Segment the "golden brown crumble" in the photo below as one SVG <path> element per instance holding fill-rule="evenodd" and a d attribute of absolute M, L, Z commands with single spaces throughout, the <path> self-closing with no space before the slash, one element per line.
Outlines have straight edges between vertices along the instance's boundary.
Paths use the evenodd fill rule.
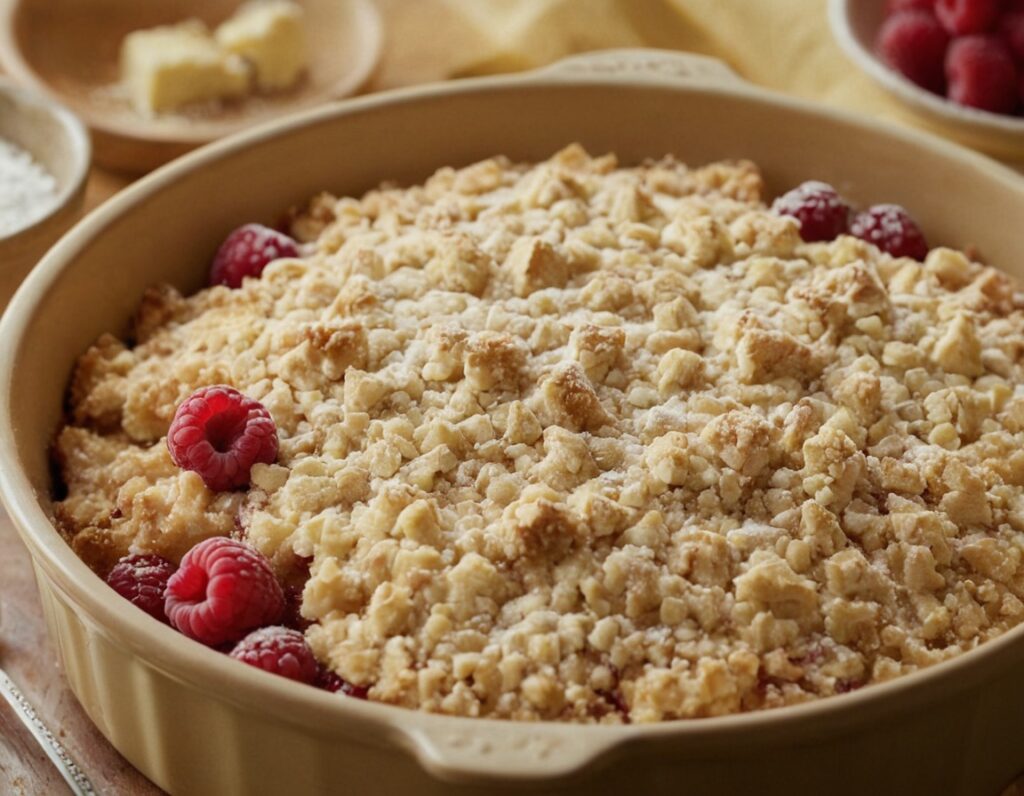
<path fill-rule="evenodd" d="M 71 416 L 55 447 L 69 493 L 55 513 L 75 549 L 101 573 L 128 550 L 179 558 L 196 540 L 241 528 L 287 578 L 312 560 L 302 608 L 317 655 L 375 700 L 463 716 L 617 722 L 709 716 L 796 703 L 880 681 L 950 658 L 1018 624 L 1024 616 L 1024 397 L 1019 390 L 1024 334 L 1021 297 L 1007 277 L 950 249 L 934 249 L 924 263 L 892 258 L 853 238 L 804 245 L 793 221 L 766 211 L 759 171 L 744 161 L 690 169 L 669 158 L 630 169 L 573 145 L 536 166 L 494 158 L 459 170 L 444 168 L 418 187 L 378 189 L 360 199 L 319 196 L 292 223 L 307 256 L 276 262 L 237 291 L 215 286 L 186 299 L 169 287 L 153 288 L 141 303 L 132 348 L 106 335 L 81 358 L 70 389 Z M 267 405 L 282 436 L 278 464 L 255 466 L 249 493 L 210 494 L 197 475 L 174 467 L 162 438 L 178 403 L 198 387 L 226 382 Z"/>

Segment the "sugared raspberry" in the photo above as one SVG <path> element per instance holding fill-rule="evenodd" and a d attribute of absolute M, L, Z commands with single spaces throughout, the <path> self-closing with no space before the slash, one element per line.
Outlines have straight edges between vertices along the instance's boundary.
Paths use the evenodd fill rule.
<path fill-rule="evenodd" d="M 939 20 L 949 33 L 956 36 L 966 35 L 990 31 L 995 23 L 1000 11 L 1001 0 L 936 0 L 935 11 Z"/>
<path fill-rule="evenodd" d="M 160 556 L 152 554 L 137 554 L 121 558 L 108 574 L 106 582 L 121 596 L 155 618 L 163 622 L 168 621 L 164 608 L 165 594 L 168 582 L 176 570 L 175 566 L 169 561 Z"/>
<path fill-rule="evenodd" d="M 298 245 L 293 239 L 282 233 L 259 224 L 248 224 L 231 232 L 219 248 L 213 260 L 210 275 L 210 285 L 225 285 L 231 288 L 239 288 L 245 277 L 259 278 L 266 265 L 275 260 L 286 257 L 296 257 L 299 253 Z"/>
<path fill-rule="evenodd" d="M 1006 44 L 998 36 L 976 35 L 956 39 L 950 47 L 946 59 L 946 72 L 949 85 L 948 97 L 960 104 L 996 113 L 1012 113 L 1018 101 L 1018 79 L 1013 59 Z"/>
<path fill-rule="evenodd" d="M 365 686 L 357 686 L 350 683 L 342 678 L 334 672 L 325 668 L 321 667 L 316 682 L 317 687 L 330 692 L 335 693 L 339 692 L 347 696 L 359 699 L 368 699 L 369 688 Z"/>
<path fill-rule="evenodd" d="M 901 11 L 912 10 L 933 10 L 935 5 L 935 0 L 887 0 L 886 9 L 886 15 L 888 16 Z"/>
<path fill-rule="evenodd" d="M 998 33 L 1015 59 L 1019 68 L 1024 72 L 1024 10 L 1005 14 L 998 23 Z"/>
<path fill-rule="evenodd" d="M 923 233 L 904 208 L 890 204 L 883 204 L 873 206 L 857 215 L 851 224 L 850 232 L 853 236 L 869 242 L 895 257 L 909 257 L 921 261 L 928 254 L 929 248 Z"/>
<path fill-rule="evenodd" d="M 932 92 L 942 93 L 945 85 L 944 64 L 950 37 L 931 11 L 918 9 L 898 12 L 887 19 L 880 30 L 877 42 L 877 50 L 883 60 L 914 83 Z"/>
<path fill-rule="evenodd" d="M 851 209 L 831 186 L 821 182 L 808 181 L 775 200 L 772 209 L 777 214 L 793 216 L 800 222 L 800 235 L 806 242 L 823 241 L 830 241 L 847 231 Z"/>
<path fill-rule="evenodd" d="M 257 463 L 273 463 L 277 455 L 278 443 L 275 423 L 263 405 L 228 386 L 218 385 L 200 389 L 179 405 L 167 434 L 167 444 L 174 462 L 184 469 L 197 472 L 212 491 L 225 491 L 249 485 L 251 467 Z"/>
<path fill-rule="evenodd" d="M 284 610 L 284 594 L 265 557 L 247 544 L 224 537 L 215 537 L 196 544 L 183 558 L 179 569 L 168 583 L 165 604 L 166 613 L 172 625 L 185 635 L 211 646 L 238 640 L 254 629 L 278 623 Z"/>
<path fill-rule="evenodd" d="M 276 674 L 307 684 L 313 684 L 318 680 L 319 666 L 302 632 L 278 626 L 264 628 L 251 632 L 240 641 L 230 653 L 231 657 L 271 673 Z"/>

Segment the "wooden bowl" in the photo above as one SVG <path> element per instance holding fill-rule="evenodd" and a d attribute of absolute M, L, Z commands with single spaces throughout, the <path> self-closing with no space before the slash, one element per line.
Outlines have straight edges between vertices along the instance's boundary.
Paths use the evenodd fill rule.
<path fill-rule="evenodd" d="M 15 78 L 42 91 L 77 112 L 93 132 L 97 161 L 110 168 L 139 173 L 153 168 L 197 146 L 259 123 L 354 93 L 370 75 L 380 56 L 382 34 L 380 16 L 371 0 L 296 0 L 305 8 L 310 64 L 308 74 L 298 86 L 276 95 L 254 97 L 225 107 L 216 113 L 187 111 L 148 119 L 137 113 L 123 94 L 118 91 L 120 44 L 125 35 L 136 30 L 198 17 L 212 27 L 229 17 L 240 4 L 237 0 L 33 0 L 0 0 L 0 62 Z"/>
<path fill-rule="evenodd" d="M 1019 166 L 1024 166 L 1024 118 L 992 113 L 963 106 L 921 88 L 884 63 L 875 53 L 875 39 L 885 17 L 886 0 L 830 0 L 829 14 L 833 35 L 849 57 L 872 78 L 900 100 L 924 122 L 948 137 Z"/>
<path fill-rule="evenodd" d="M 8 81 L 0 81 L 0 137 L 29 152 L 57 181 L 57 194 L 49 211 L 32 223 L 5 236 L 0 235 L 0 310 L 5 305 L 24 276 L 49 247 L 77 218 L 81 210 L 91 157 L 90 137 L 81 122 L 67 110 L 32 92 L 17 87 Z"/>

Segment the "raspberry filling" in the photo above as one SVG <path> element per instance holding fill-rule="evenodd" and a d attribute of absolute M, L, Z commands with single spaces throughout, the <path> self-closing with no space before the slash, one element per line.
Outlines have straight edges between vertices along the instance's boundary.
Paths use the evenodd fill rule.
<path fill-rule="evenodd" d="M 230 387 L 219 385 L 199 390 L 179 405 L 167 436 L 167 444 L 174 462 L 184 469 L 197 472 L 210 490 L 223 491 L 249 486 L 251 467 L 257 463 L 271 463 L 277 458 L 278 442 L 275 423 L 264 406 Z"/>

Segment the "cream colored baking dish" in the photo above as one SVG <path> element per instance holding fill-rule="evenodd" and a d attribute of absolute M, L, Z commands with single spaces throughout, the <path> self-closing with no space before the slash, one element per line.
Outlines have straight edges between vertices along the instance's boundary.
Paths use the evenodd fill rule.
<path fill-rule="evenodd" d="M 485 721 L 423 714 L 352 699 L 340 699 L 243 666 L 177 635 L 120 601 L 67 547 L 48 520 L 51 484 L 47 448 L 61 415 L 64 390 L 73 360 L 104 330 L 123 330 L 146 285 L 166 280 L 189 292 L 202 285 L 211 253 L 227 229 L 254 219 L 272 220 L 282 209 L 324 189 L 360 193 L 382 179 L 417 180 L 445 164 L 459 165 L 500 152 L 518 159 L 540 159 L 575 139 L 596 153 L 614 149 L 625 162 L 672 152 L 691 164 L 740 155 L 758 161 L 774 189 L 812 177 L 831 181 L 857 202 L 896 201 L 913 209 L 934 242 L 978 247 L 989 260 L 1023 276 L 1020 221 L 1024 218 L 1024 180 L 990 161 L 935 139 L 801 104 L 745 86 L 716 61 L 639 50 L 580 57 L 525 76 L 469 81 L 377 96 L 326 108 L 214 145 L 160 170 L 97 211 L 65 238 L 26 281 L 0 325 L 0 490 L 33 557 L 45 614 L 73 689 L 100 729 L 129 760 L 173 794 L 491 793 L 509 788 L 538 793 L 900 793 L 997 794 L 1024 766 L 1024 626 L 947 664 L 890 683 L 807 705 L 748 715 L 643 726 L 607 727 Z"/>

